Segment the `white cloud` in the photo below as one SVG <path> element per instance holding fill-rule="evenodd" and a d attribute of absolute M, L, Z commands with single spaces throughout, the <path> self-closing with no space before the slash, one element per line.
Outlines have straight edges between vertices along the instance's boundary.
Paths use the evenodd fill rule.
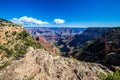
<path fill-rule="evenodd" d="M 57 24 L 61 24 L 65 23 L 65 20 L 61 19 L 57 18 L 59 19 L 54 19 L 54 23 Z"/>
<path fill-rule="evenodd" d="M 14 18 L 10 21 L 20 24 L 24 24 L 22 25 L 29 24 L 27 25 L 32 24 L 41 25 L 46 24 L 50 24 L 47 22 L 45 22 L 41 20 L 36 19 L 31 17 L 24 16 L 19 18 Z"/>

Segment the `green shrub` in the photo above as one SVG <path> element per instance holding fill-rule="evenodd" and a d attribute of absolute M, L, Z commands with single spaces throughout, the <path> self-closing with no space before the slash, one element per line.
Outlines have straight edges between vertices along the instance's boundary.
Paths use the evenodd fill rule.
<path fill-rule="evenodd" d="M 105 74 L 101 73 L 100 72 L 99 77 L 103 80 L 120 80 L 120 70 L 116 70 L 113 74 L 111 73 L 110 73 L 106 76 Z"/>
<path fill-rule="evenodd" d="M 27 31 L 23 31 L 19 33 L 18 34 L 17 38 L 20 39 L 24 39 L 29 36 L 30 36 L 29 33 L 25 32 Z"/>

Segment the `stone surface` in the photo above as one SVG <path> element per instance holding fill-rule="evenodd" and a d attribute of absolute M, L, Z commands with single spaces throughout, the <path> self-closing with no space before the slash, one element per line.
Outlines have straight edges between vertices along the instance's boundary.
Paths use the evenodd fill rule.
<path fill-rule="evenodd" d="M 7 66 L 4 70 L 0 71 L 0 78 L 3 80 L 31 80 L 29 79 L 38 80 L 99 80 L 97 73 L 97 72 L 101 72 L 106 74 L 111 71 L 105 67 L 99 64 L 94 63 L 82 62 L 78 61 L 74 59 L 66 58 L 58 56 L 54 56 L 50 55 L 48 51 L 46 51 L 43 49 L 39 49 L 35 50 L 31 47 L 32 48 L 29 48 L 27 53 L 24 58 L 12 62 L 11 65 Z"/>

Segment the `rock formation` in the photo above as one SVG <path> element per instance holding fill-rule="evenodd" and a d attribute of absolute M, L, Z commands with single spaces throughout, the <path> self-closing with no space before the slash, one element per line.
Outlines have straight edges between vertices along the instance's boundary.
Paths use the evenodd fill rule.
<path fill-rule="evenodd" d="M 37 39 L 38 43 L 39 43 L 47 50 L 50 52 L 51 52 L 52 55 L 58 55 L 59 51 L 59 49 L 58 49 L 51 43 L 47 41 L 41 36 L 39 36 L 38 41 Z"/>
<path fill-rule="evenodd" d="M 76 60 L 68 58 L 66 58 L 58 56 L 53 57 L 53 56 L 48 53 L 50 52 L 43 50 L 45 49 L 38 49 L 34 50 L 31 46 L 27 51 L 28 51 L 24 58 L 11 62 L 11 65 L 7 66 L 5 69 L 0 71 L 0 78 L 3 80 L 26 80 L 30 79 L 37 80 L 71 80 L 99 80 L 99 78 L 97 74 L 97 72 L 101 72 L 105 74 L 111 72 L 107 68 L 99 64 L 93 63 L 80 62 Z"/>
<path fill-rule="evenodd" d="M 74 36 L 73 40 L 72 40 L 67 44 L 71 47 L 75 47 L 75 50 L 77 48 L 78 50 L 81 46 L 82 48 L 86 43 L 88 41 L 95 39 L 108 31 L 110 28 L 87 28 L 82 34 Z"/>
<path fill-rule="evenodd" d="M 97 62 L 104 63 L 105 60 L 107 62 L 104 64 L 110 64 L 116 66 L 114 65 L 119 65 L 120 67 L 120 29 L 119 27 L 117 28 L 113 28 L 111 29 L 106 33 L 95 40 L 94 41 L 93 40 L 91 44 L 87 45 L 86 46 L 83 51 L 82 54 L 79 55 L 79 59 L 82 60 L 90 62 Z"/>

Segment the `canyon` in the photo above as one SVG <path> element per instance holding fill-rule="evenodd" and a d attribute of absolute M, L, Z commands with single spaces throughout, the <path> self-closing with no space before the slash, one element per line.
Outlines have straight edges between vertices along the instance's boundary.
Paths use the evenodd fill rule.
<path fill-rule="evenodd" d="M 119 63 L 116 63 L 116 61 L 119 62 L 119 56 L 115 56 L 119 54 L 119 41 L 120 29 L 118 28 L 88 28 L 83 30 L 83 32 L 79 31 L 79 29 L 76 29 L 75 32 L 71 30 L 67 29 L 58 29 L 57 32 L 46 29 L 48 28 L 43 29 L 43 28 L 39 29 L 39 28 L 32 30 L 34 29 L 28 28 L 27 30 L 21 26 L 6 20 L 2 19 L 0 19 L 1 25 L 0 24 L 1 33 L 1 37 L 4 37 L 4 39 L 0 38 L 1 39 L 0 46 L 0 79 L 5 80 L 14 80 L 18 79 L 23 80 L 99 80 L 106 79 L 109 74 L 114 74 L 115 70 L 119 69 Z M 65 52 L 64 56 L 62 50 L 61 52 L 62 47 L 63 48 Z M 66 52 L 65 48 L 66 49 L 70 49 L 70 52 Z M 47 38 L 46 34 L 51 36 Z M 62 31 L 58 35 L 59 30 Z M 105 77 L 101 77 L 101 75 L 107 76 Z M 83 39 L 84 42 L 80 43 Z M 54 33 L 56 34 L 52 35 L 50 35 Z M 63 47 L 60 46 L 63 45 Z M 7 33 L 5 32 L 8 31 Z M 44 32 L 39 32 L 42 31 Z"/>

